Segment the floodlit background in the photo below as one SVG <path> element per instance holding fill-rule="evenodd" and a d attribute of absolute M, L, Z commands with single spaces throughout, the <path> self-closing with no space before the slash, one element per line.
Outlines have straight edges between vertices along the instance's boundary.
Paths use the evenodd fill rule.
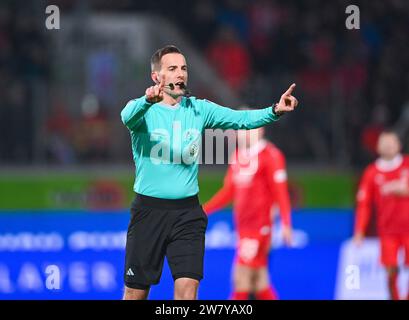
<path fill-rule="evenodd" d="M 349 243 L 354 223 L 354 195 L 363 167 L 375 158 L 374 148 L 378 134 L 385 127 L 394 126 L 404 138 L 404 148 L 408 149 L 409 105 L 409 2 L 405 0 L 383 1 L 354 1 L 360 10 L 360 30 L 348 30 L 345 23 L 349 1 L 291 1 L 275 0 L 171 1 L 93 0 L 13 1 L 0 2 L 0 299 L 120 299 L 123 288 L 124 248 L 134 176 L 129 134 L 120 121 L 120 112 L 128 100 L 141 96 L 151 83 L 149 60 L 154 50 L 167 44 L 175 44 L 185 53 L 189 66 L 189 85 L 193 95 L 235 108 L 242 106 L 264 107 L 273 104 L 292 82 L 297 82 L 295 95 L 301 103 L 299 109 L 267 128 L 267 137 L 283 150 L 287 158 L 293 213 L 295 248 L 285 248 L 280 241 L 280 221 L 276 220 L 270 268 L 272 280 L 281 299 L 386 299 L 387 294 L 383 271 L 378 262 L 378 241 L 373 237 L 358 249 Z M 231 284 L 230 274 L 235 238 L 231 210 L 227 209 L 209 218 L 206 243 L 205 274 L 199 293 L 199 299 L 228 299 Z M 200 165 L 200 199 L 204 203 L 221 185 L 226 165 Z M 172 278 L 166 265 L 161 283 L 151 289 L 151 299 L 172 299 Z M 60 29 L 46 29 L 46 7 L 55 4 L 60 12 Z M 408 273 L 403 273 L 399 282 L 402 291 L 408 290 Z M 49 280 L 57 271 L 60 276 L 57 290 Z M 376 235 L 373 220 L 368 235 Z"/>

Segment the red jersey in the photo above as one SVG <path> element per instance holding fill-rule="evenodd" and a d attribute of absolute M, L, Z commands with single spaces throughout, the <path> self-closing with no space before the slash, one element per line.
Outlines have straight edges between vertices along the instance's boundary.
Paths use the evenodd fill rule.
<path fill-rule="evenodd" d="M 364 233 L 368 223 L 372 209 L 375 209 L 377 217 L 377 227 L 379 235 L 394 235 L 409 234 L 409 196 L 397 195 L 391 190 L 402 184 L 409 184 L 409 156 L 398 155 L 393 160 L 387 161 L 379 159 L 367 167 L 362 177 L 357 195 L 357 207 L 355 231 Z"/>
<path fill-rule="evenodd" d="M 244 233 L 248 232 L 252 233 L 269 234 L 273 220 L 272 209 L 273 205 L 277 203 L 279 207 L 282 221 L 287 226 L 291 225 L 290 213 L 291 209 L 288 190 L 285 160 L 281 151 L 272 144 L 266 141 L 262 140 L 256 145 L 248 150 L 236 150 L 224 180 L 224 184 L 221 190 L 210 200 L 204 205 L 204 210 L 209 214 L 228 205 L 232 201 L 236 227 L 239 233 Z"/>

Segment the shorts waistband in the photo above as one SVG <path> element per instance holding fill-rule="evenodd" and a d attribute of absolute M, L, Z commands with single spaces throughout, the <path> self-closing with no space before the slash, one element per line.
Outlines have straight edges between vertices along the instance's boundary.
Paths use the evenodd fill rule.
<path fill-rule="evenodd" d="M 139 205 L 156 208 L 161 209 L 166 209 L 170 210 L 175 209 L 182 209 L 195 207 L 200 205 L 199 200 L 197 195 L 191 196 L 186 198 L 178 199 L 165 199 L 153 197 L 148 196 L 140 194 L 136 194 L 133 205 Z"/>

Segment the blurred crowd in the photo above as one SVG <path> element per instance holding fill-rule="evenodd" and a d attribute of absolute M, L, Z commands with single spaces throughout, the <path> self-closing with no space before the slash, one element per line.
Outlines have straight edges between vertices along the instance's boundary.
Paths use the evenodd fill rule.
<path fill-rule="evenodd" d="M 360 30 L 348 30 L 345 24 L 348 1 L 328 1 L 227 0 L 223 1 L 197 1 L 191 15 L 184 14 L 183 8 L 188 4 L 181 4 L 174 21 L 180 23 L 184 30 L 188 31 L 195 44 L 204 51 L 210 62 L 231 87 L 239 93 L 247 103 L 259 105 L 275 97 L 293 81 L 297 83 L 296 95 L 300 98 L 302 111 L 297 114 L 296 133 L 293 121 L 285 134 L 273 136 L 290 157 L 329 161 L 342 153 L 338 150 L 343 147 L 349 164 L 363 164 L 375 156 L 374 144 L 380 131 L 385 127 L 392 126 L 398 121 L 405 103 L 409 101 L 409 31 L 409 2 L 404 0 L 384 1 L 354 1 L 360 10 Z"/>
<path fill-rule="evenodd" d="M 344 11 L 350 3 L 344 0 L 330 1 L 239 0 L 159 1 L 145 2 L 126 0 L 106 1 L 93 0 L 86 2 L 93 11 L 144 12 L 163 16 L 171 20 L 206 58 L 216 71 L 247 105 L 264 105 L 272 102 L 292 82 L 297 82 L 296 94 L 301 103 L 300 111 L 278 125 L 280 129 L 269 133 L 273 141 L 281 147 L 291 160 L 316 162 L 337 161 L 336 157 L 344 157 L 343 164 L 362 165 L 374 157 L 374 144 L 381 129 L 398 123 L 404 106 L 409 100 L 409 2 L 405 0 L 354 1 L 360 9 L 360 30 L 348 30 L 344 24 L 348 15 Z M 1 139 L 0 162 L 31 161 L 32 135 L 32 108 L 26 83 L 35 80 L 50 81 L 47 46 L 44 42 L 43 26 L 34 23 L 32 16 L 17 7 L 0 5 L 0 122 Z M 109 120 L 102 114 L 83 114 L 81 119 L 73 117 L 61 102 L 53 101 L 44 129 L 51 141 L 46 144 L 48 159 L 58 163 L 70 163 L 86 161 L 110 161 Z M 95 127 L 95 138 L 74 136 L 79 126 Z M 72 10 L 80 1 L 57 0 L 52 2 L 64 10 Z"/>
<path fill-rule="evenodd" d="M 37 82 L 47 81 L 49 74 L 49 69 L 47 56 L 48 52 L 45 38 L 39 26 L 35 12 L 29 2 L 17 1 L 0 1 L 0 8 L 0 161 L 8 163 L 28 163 L 32 161 L 34 154 L 34 137 L 35 137 L 33 120 L 36 111 L 32 103 L 33 89 Z"/>

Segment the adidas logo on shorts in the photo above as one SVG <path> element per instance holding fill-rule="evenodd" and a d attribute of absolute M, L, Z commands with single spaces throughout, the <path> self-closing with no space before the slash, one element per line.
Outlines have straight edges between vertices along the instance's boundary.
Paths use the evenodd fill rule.
<path fill-rule="evenodd" d="M 134 274 L 131 268 L 130 267 L 126 273 L 126 275 L 130 276 L 134 276 Z"/>

